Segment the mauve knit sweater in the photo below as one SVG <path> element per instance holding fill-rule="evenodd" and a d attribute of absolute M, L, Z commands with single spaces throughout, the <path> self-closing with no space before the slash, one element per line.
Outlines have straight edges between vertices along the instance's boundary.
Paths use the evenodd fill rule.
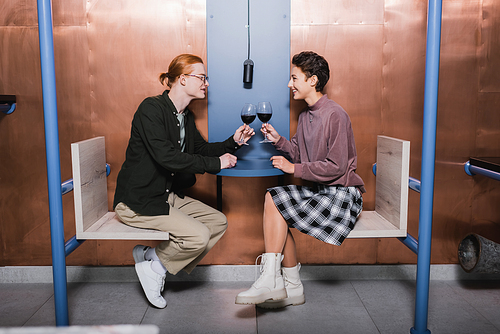
<path fill-rule="evenodd" d="M 350 187 L 351 186 L 358 187 L 361 192 L 365 192 L 363 180 L 356 172 L 357 164 L 357 156 L 354 137 L 349 116 L 340 105 L 332 100 L 328 99 L 327 95 L 323 95 L 315 104 L 305 109 L 299 116 L 297 131 L 290 141 L 283 137 L 275 144 L 275 148 L 282 153 L 295 164 L 294 177 L 326 185 Z"/>

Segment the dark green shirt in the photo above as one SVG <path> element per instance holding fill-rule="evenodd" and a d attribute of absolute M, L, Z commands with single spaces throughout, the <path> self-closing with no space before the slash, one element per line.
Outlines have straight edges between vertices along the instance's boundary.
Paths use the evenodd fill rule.
<path fill-rule="evenodd" d="M 168 90 L 161 95 L 146 98 L 140 105 L 133 118 L 130 138 L 126 152 L 126 159 L 118 175 L 113 208 L 121 201 L 137 213 L 148 216 L 165 215 L 169 213 L 169 206 L 167 199 L 170 192 L 174 192 L 182 196 L 182 189 L 190 187 L 196 182 L 195 173 L 217 173 L 221 169 L 219 157 L 226 153 L 234 153 L 239 147 L 235 142 L 232 136 L 223 142 L 213 143 L 208 143 L 199 132 L 196 127 L 193 114 L 186 107 L 185 114 L 185 152 L 181 151 L 180 125 L 177 116 L 177 111 L 168 95 Z"/>

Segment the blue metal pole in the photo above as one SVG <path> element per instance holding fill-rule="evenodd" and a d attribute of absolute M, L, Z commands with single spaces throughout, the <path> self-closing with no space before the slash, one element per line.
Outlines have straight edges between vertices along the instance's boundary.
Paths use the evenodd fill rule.
<path fill-rule="evenodd" d="M 407 237 L 398 237 L 398 241 L 399 240 L 405 245 L 413 252 L 416 254 L 418 254 L 418 242 L 414 237 L 409 234 L 407 234 Z"/>
<path fill-rule="evenodd" d="M 64 238 L 63 211 L 62 206 L 61 180 L 59 146 L 57 110 L 54 53 L 51 0 L 37 0 L 39 35 L 43 99 L 47 169 L 49 201 L 52 254 L 56 323 L 57 326 L 69 326 L 67 291 L 67 283 Z"/>
<path fill-rule="evenodd" d="M 74 186 L 73 181 L 73 179 L 69 179 L 65 181 L 61 184 L 61 187 L 62 195 L 64 195 L 72 191 L 73 191 Z"/>
<path fill-rule="evenodd" d="M 412 177 L 409 177 L 409 187 L 410 189 L 420 193 L 421 185 L 421 181 Z"/>
<path fill-rule="evenodd" d="M 84 240 L 78 240 L 75 235 L 69 240 L 65 243 L 65 255 L 67 256 L 69 255 L 84 242 L 86 241 Z"/>
<path fill-rule="evenodd" d="M 419 220 L 417 275 L 415 314 L 415 326 L 409 331 L 413 334 L 431 332 L 427 328 L 428 312 L 430 269 L 432 226 L 435 161 L 438 94 L 441 30 L 442 0 L 429 0 L 428 7 L 427 38 L 424 103 L 423 137 L 422 146 L 421 188 Z"/>

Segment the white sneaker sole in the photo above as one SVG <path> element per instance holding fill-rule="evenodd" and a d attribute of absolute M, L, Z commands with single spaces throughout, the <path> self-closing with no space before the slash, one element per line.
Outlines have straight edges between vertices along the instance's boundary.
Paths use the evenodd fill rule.
<path fill-rule="evenodd" d="M 237 295 L 236 298 L 235 303 L 238 304 L 246 305 L 251 304 L 260 304 L 270 299 L 274 300 L 278 300 L 285 299 L 287 296 L 286 290 L 283 287 L 283 289 L 271 291 L 270 292 L 255 296 L 243 296 Z"/>
<path fill-rule="evenodd" d="M 268 300 L 262 303 L 256 305 L 257 307 L 267 309 L 272 309 L 283 308 L 287 306 L 291 305 L 295 306 L 304 304 L 305 302 L 305 298 L 304 294 L 300 295 L 301 296 L 288 297 L 284 299 L 278 300 Z"/>

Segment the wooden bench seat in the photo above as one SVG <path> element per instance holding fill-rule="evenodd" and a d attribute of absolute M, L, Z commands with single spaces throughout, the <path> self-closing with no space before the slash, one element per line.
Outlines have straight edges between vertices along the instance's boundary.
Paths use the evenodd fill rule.
<path fill-rule="evenodd" d="M 376 191 L 375 206 L 375 211 L 363 211 L 358 219 L 354 228 L 348 236 L 348 238 L 371 238 L 394 237 L 407 237 L 408 191 L 410 147 L 410 142 L 385 136 L 377 136 L 377 143 Z"/>
<path fill-rule="evenodd" d="M 105 148 L 105 141 L 103 136 L 71 144 L 72 155 L 76 229 L 76 237 L 81 240 L 90 239 L 153 240 L 168 240 L 169 236 L 168 232 L 131 227 L 119 221 L 114 212 L 108 212 Z M 377 136 L 377 166 L 376 187 L 375 210 L 362 212 L 348 238 L 407 237 L 407 231 L 408 191 L 410 143 L 406 141 L 384 136 Z"/>
<path fill-rule="evenodd" d="M 105 140 L 103 136 L 90 139 L 71 144 L 75 211 L 76 229 L 76 238 L 80 240 L 93 239 L 149 240 L 168 240 L 170 235 L 166 232 L 149 229 L 142 229 L 129 226 L 119 221 L 114 212 L 108 212 L 106 167 L 105 148 Z"/>

